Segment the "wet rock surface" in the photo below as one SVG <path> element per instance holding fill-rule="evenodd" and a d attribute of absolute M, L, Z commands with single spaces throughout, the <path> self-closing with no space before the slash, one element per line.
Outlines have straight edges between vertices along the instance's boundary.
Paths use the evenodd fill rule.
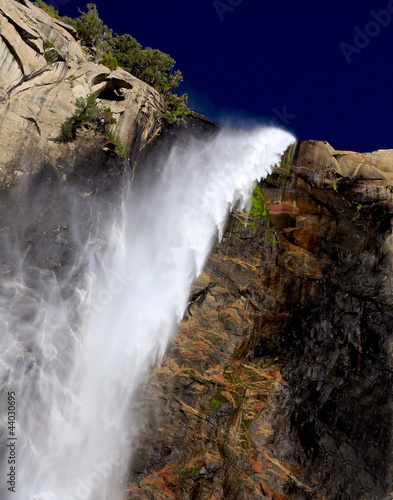
<path fill-rule="evenodd" d="M 37 163 L 37 169 L 20 177 L 9 185 L 0 185 L 0 295 L 1 329 L 3 348 L 1 363 L 0 399 L 4 402 L 11 387 L 17 387 L 18 380 L 13 369 L 16 359 L 25 382 L 19 393 L 20 401 L 28 400 L 32 420 L 38 414 L 42 404 L 39 387 L 44 373 L 48 380 L 66 380 L 83 335 L 79 322 L 85 311 L 85 297 L 83 291 L 89 291 L 89 282 L 86 274 L 89 264 L 86 250 L 92 237 L 99 242 L 94 248 L 95 256 L 105 252 L 107 243 L 104 237 L 100 239 L 97 235 L 105 235 L 107 225 L 112 223 L 120 204 L 119 194 L 124 184 L 124 162 L 118 159 L 108 158 L 97 144 L 92 148 L 79 143 L 80 149 L 76 159 L 60 169 L 42 159 L 40 149 L 30 151 L 30 160 Z M 48 323 L 59 316 L 59 303 L 68 304 L 70 313 L 66 322 L 49 332 L 42 320 L 44 314 Z M 2 463 L 7 463 L 8 452 L 7 441 L 8 432 L 3 408 L 0 429 L 0 455 Z M 4 481 L 0 486 L 0 499 L 8 496 L 8 485 Z M 38 419 L 36 428 L 37 436 L 43 427 L 42 420 Z M 44 335 L 50 335 L 50 341 L 43 342 Z M 23 168 L 23 157 L 18 167 Z M 46 301 L 46 309 L 41 305 Z M 31 335 L 35 329 L 37 335 Z"/>
<path fill-rule="evenodd" d="M 393 157 L 391 150 L 365 154 L 337 151 L 325 142 L 303 141 L 287 152 L 282 161 L 254 193 L 255 202 L 250 214 L 236 210 L 232 213 L 223 239 L 216 247 L 190 294 L 188 309 L 163 363 L 152 371 L 149 386 L 138 404 L 143 424 L 137 452 L 131 465 L 128 488 L 129 498 L 218 499 L 345 499 L 380 499 L 388 497 L 391 479 L 392 377 L 391 349 L 392 301 L 392 243 L 391 234 Z"/>

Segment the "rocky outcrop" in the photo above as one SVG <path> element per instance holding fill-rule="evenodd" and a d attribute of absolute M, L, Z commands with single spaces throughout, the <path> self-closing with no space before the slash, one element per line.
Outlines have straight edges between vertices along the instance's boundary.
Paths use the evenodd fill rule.
<path fill-rule="evenodd" d="M 147 393 L 137 404 L 145 422 L 137 453 L 131 468 L 128 490 L 130 499 L 203 499 L 355 499 L 381 499 L 388 496 L 391 478 L 392 382 L 391 344 L 392 304 L 392 239 L 391 235 L 393 162 L 393 150 L 385 150 L 364 154 L 335 150 L 325 142 L 303 141 L 286 153 L 282 162 L 255 191 L 253 214 L 233 211 L 223 239 L 216 247 L 193 289 L 185 316 L 162 365 L 153 371 Z"/>
<path fill-rule="evenodd" d="M 131 499 L 383 499 L 391 492 L 392 365 L 391 328 L 393 313 L 392 272 L 393 150 L 361 154 L 334 150 L 328 143 L 304 140 L 288 151 L 273 173 L 255 189 L 252 214 L 234 210 L 229 220 L 223 240 L 217 245 L 193 288 L 185 316 L 161 366 L 154 368 L 147 388 L 136 405 L 144 423 L 126 488 Z M 74 29 L 47 15 L 27 0 L 0 0 L 0 172 L 3 188 L 29 169 L 37 172 L 15 200 L 7 189 L 1 189 L 2 220 L 0 272 L 14 272 L 21 252 L 34 273 L 35 265 L 61 276 L 75 251 L 68 223 L 76 209 L 80 215 L 80 235 L 87 235 L 93 213 L 98 221 L 113 209 L 124 166 L 110 152 L 105 139 L 88 130 L 73 144 L 59 142 L 62 122 L 74 112 L 76 99 L 94 92 L 105 106 L 110 106 L 117 119 L 116 132 L 127 145 L 128 165 L 136 160 L 146 167 L 167 153 L 172 140 L 187 141 L 189 132 L 203 138 L 216 132 L 217 127 L 194 113 L 179 127 L 171 127 L 158 137 L 163 121 L 163 102 L 155 90 L 122 70 L 113 71 L 92 61 L 79 44 Z M 105 202 L 101 213 L 91 212 L 90 196 L 92 192 Z M 20 247 L 16 247 L 9 230 L 20 220 Z M 78 187 L 75 200 L 60 196 L 71 185 Z M 37 186 L 44 186 L 43 199 L 35 199 Z"/>
<path fill-rule="evenodd" d="M 44 153 L 55 162 L 64 152 L 64 147 L 58 141 L 61 136 L 61 123 L 75 112 L 75 100 L 94 92 L 101 101 L 112 109 L 118 122 L 116 132 L 125 143 L 128 150 L 132 148 L 138 151 L 159 131 L 163 121 L 162 112 L 164 108 L 163 101 L 156 90 L 121 69 L 113 71 L 90 60 L 78 41 L 74 29 L 51 17 L 27 0 L 0 0 L 0 166 L 4 170 L 12 161 L 16 154 L 34 140 Z"/>

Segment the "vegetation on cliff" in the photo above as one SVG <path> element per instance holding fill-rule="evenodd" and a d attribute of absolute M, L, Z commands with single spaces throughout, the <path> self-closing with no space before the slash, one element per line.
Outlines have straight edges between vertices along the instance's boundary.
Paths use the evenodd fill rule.
<path fill-rule="evenodd" d="M 78 98 L 76 102 L 76 111 L 72 116 L 66 119 L 62 126 L 63 139 L 67 141 L 71 141 L 75 139 L 77 130 L 81 128 L 85 125 L 89 126 L 98 133 L 105 134 L 107 138 L 113 141 L 117 151 L 121 156 L 125 156 L 125 148 L 119 137 L 113 132 L 113 126 L 117 123 L 110 108 L 102 106 L 96 99 L 94 92 L 85 98 Z"/>
<path fill-rule="evenodd" d="M 126 71 L 155 88 L 164 98 L 166 103 L 166 109 L 164 115 L 168 123 L 172 123 L 175 119 L 187 115 L 190 111 L 187 105 L 187 94 L 179 96 L 173 92 L 183 80 L 182 74 L 179 70 L 175 71 L 173 69 L 175 62 L 173 58 L 157 49 L 153 49 L 149 47 L 144 48 L 129 34 L 118 35 L 105 25 L 99 16 L 96 5 L 92 3 L 87 4 L 87 12 L 80 11 L 80 16 L 75 19 L 65 16 L 60 16 L 58 11 L 51 5 L 46 4 L 43 0 L 35 0 L 35 4 L 51 16 L 68 24 L 75 28 L 85 50 L 99 62 L 105 65 L 111 70 L 121 67 Z"/>
<path fill-rule="evenodd" d="M 338 499 L 384 498 L 391 489 L 390 456 L 392 373 L 388 340 L 392 323 L 391 240 L 393 150 L 364 154 L 336 151 L 325 142 L 302 141 L 291 148 L 267 178 L 256 186 L 248 211 L 233 211 L 221 241 L 208 259 L 203 273 L 196 279 L 180 329 L 162 364 L 151 373 L 151 390 L 138 406 L 143 408 L 145 423 L 132 466 L 128 499 L 143 500 L 164 491 L 162 498 L 213 498 L 231 500 L 240 498 L 309 499 L 313 498 Z"/>

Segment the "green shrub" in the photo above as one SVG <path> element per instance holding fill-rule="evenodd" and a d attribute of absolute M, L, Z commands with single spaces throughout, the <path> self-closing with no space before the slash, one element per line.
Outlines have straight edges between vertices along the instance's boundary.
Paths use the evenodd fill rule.
<path fill-rule="evenodd" d="M 167 122 L 170 124 L 177 118 L 182 118 L 190 113 L 190 109 L 187 105 L 187 101 L 188 99 L 187 94 L 183 94 L 182 96 L 178 96 L 174 94 L 170 94 L 166 100 L 167 108 L 164 116 Z M 169 115 L 170 119 L 168 120 Z"/>
<path fill-rule="evenodd" d="M 94 93 L 93 93 L 84 98 L 78 98 L 75 104 L 76 108 L 75 114 L 66 119 L 62 126 L 63 138 L 67 141 L 75 139 L 77 130 L 85 124 L 90 124 L 96 132 L 106 134 L 110 126 L 116 124 L 116 120 L 113 115 L 112 111 L 109 107 L 105 108 L 98 102 Z"/>
<path fill-rule="evenodd" d="M 124 143 L 116 133 L 115 135 L 114 128 L 111 126 L 107 126 L 106 131 L 106 137 L 115 144 L 115 149 L 119 154 L 120 156 L 125 157 L 126 155 L 126 148 Z"/>
<path fill-rule="evenodd" d="M 91 52 L 98 55 L 107 51 L 108 51 L 111 45 L 113 34 L 112 30 L 107 27 L 99 17 L 98 11 L 96 5 L 93 3 L 87 3 L 87 12 L 84 12 L 79 9 L 78 10 L 81 15 L 73 21 L 72 25 L 76 28 L 82 44 L 91 50 Z"/>
<path fill-rule="evenodd" d="M 72 117 L 71 118 L 67 118 L 63 124 L 62 125 L 62 132 L 63 140 L 67 141 L 71 141 L 76 138 L 75 137 L 75 130 L 76 130 L 73 122 Z"/>
<path fill-rule="evenodd" d="M 55 46 L 53 42 L 49 40 L 44 40 L 43 45 L 44 49 L 46 50 L 52 48 L 56 47 Z"/>
<path fill-rule="evenodd" d="M 45 12 L 52 17 L 56 19 L 61 20 L 61 16 L 60 18 L 59 13 L 53 6 L 54 5 L 46 4 L 44 1 L 40 0 L 35 0 L 35 5 L 40 8 Z"/>
<path fill-rule="evenodd" d="M 131 35 L 127 34 L 120 36 L 115 34 L 112 40 L 111 45 L 111 50 L 118 63 L 121 67 L 135 76 L 137 76 L 138 68 L 139 64 L 140 54 L 142 47 Z"/>
<path fill-rule="evenodd" d="M 169 125 L 173 124 L 175 118 L 174 117 L 172 112 L 168 109 L 164 112 L 164 117 L 166 121 Z"/>
<path fill-rule="evenodd" d="M 119 155 L 126 157 L 126 149 L 125 145 L 114 131 L 114 126 L 116 123 L 113 113 L 109 107 L 104 107 L 96 98 L 94 93 L 84 98 L 78 98 L 75 104 L 76 108 L 75 114 L 66 119 L 62 126 L 62 134 L 63 140 L 68 142 L 76 139 L 77 130 L 85 124 L 89 124 L 94 132 L 103 134 L 111 141 L 115 144 L 115 149 Z"/>
<path fill-rule="evenodd" d="M 148 47 L 144 48 L 130 34 L 113 35 L 113 31 L 106 26 L 100 18 L 96 5 L 92 3 L 87 3 L 87 13 L 79 10 L 80 16 L 75 19 L 59 16 L 58 12 L 52 5 L 48 5 L 42 0 L 35 0 L 36 5 L 53 17 L 73 26 L 77 32 L 82 44 L 99 60 L 112 71 L 118 66 L 155 88 L 165 100 L 167 106 L 163 116 L 170 125 L 175 119 L 181 118 L 190 113 L 187 103 L 187 95 L 178 96 L 173 92 L 183 80 L 182 74 L 179 70 L 173 71 L 175 61 L 168 55 L 159 50 Z"/>
<path fill-rule="evenodd" d="M 118 66 L 118 62 L 116 58 L 111 54 L 107 52 L 106 51 L 103 55 L 101 60 L 100 63 L 104 65 L 110 69 L 111 71 L 115 70 Z"/>

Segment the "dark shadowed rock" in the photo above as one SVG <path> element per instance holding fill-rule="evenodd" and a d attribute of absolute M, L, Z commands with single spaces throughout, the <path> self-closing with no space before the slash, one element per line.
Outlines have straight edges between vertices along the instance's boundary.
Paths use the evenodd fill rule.
<path fill-rule="evenodd" d="M 223 239 L 215 248 L 202 275 L 196 280 L 185 317 L 161 367 L 152 371 L 150 387 L 140 403 L 146 428 L 142 433 L 140 449 L 155 450 L 155 460 L 146 459 L 143 467 L 130 467 L 130 498 L 147 498 L 159 487 L 161 498 L 268 499 L 359 498 L 382 499 L 389 493 L 390 480 L 392 397 L 391 328 L 393 318 L 391 276 L 392 262 L 391 224 L 392 210 L 393 153 L 389 150 L 366 154 L 336 151 L 328 143 L 304 140 L 288 151 L 271 175 L 260 184 L 262 191 L 260 216 L 256 217 L 237 211 L 233 212 Z M 215 463 L 222 465 L 213 472 L 209 472 Z"/>

